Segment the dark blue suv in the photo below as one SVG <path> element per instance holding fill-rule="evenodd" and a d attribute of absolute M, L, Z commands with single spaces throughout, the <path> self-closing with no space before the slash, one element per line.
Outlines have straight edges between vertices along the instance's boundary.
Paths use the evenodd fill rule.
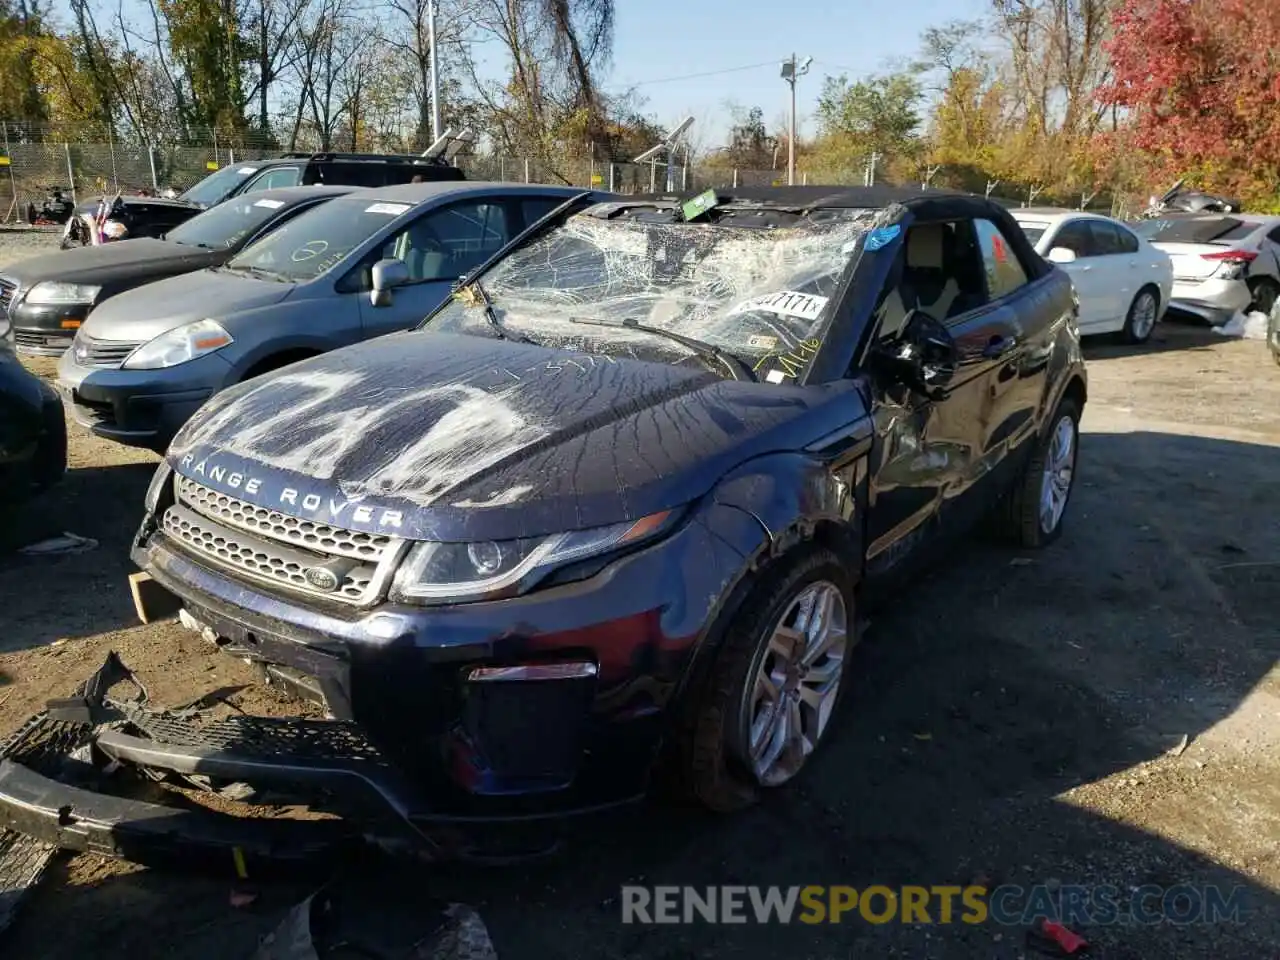
<path fill-rule="evenodd" d="M 153 726 L 146 738 L 98 737 L 105 754 L 124 763 L 311 791 L 353 781 L 414 833 L 456 853 L 474 852 L 496 824 L 537 824 L 642 796 L 660 763 L 709 808 L 733 811 L 798 774 L 829 731 L 863 610 L 936 548 L 984 520 L 1021 547 L 1041 547 L 1058 537 L 1075 475 L 1078 425 L 1087 394 L 1070 281 L 1036 254 L 1001 206 L 967 194 L 814 187 L 626 199 L 552 217 L 468 278 L 420 328 L 337 351 L 218 394 L 181 432 L 152 483 L 133 557 L 182 602 L 184 622 L 322 706 L 325 718 L 274 720 L 271 752 L 249 738 L 194 745 Z"/>

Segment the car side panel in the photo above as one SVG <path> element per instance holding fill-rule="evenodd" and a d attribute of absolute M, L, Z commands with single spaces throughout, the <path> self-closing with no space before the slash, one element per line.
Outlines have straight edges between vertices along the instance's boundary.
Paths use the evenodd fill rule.
<path fill-rule="evenodd" d="M 221 388 L 237 383 L 259 363 L 283 352 L 304 349 L 325 352 L 364 340 L 357 294 L 335 294 L 316 283 L 317 289 L 309 294 L 304 288 L 282 302 L 258 309 L 229 316 L 222 321 L 236 342 L 220 351 L 232 368 Z"/>

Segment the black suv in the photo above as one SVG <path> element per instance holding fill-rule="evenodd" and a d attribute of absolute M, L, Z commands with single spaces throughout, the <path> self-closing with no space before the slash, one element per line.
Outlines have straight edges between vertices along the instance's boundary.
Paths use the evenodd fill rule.
<path fill-rule="evenodd" d="M 96 222 L 102 199 L 80 203 L 67 222 L 62 241 L 63 250 L 91 243 L 96 229 L 102 242 L 137 237 L 159 237 L 202 211 L 238 195 L 272 189 L 313 184 L 370 187 L 407 183 L 417 178 L 423 181 L 465 181 L 464 172 L 439 155 L 412 155 L 294 152 L 272 159 L 232 163 L 216 171 L 173 199 L 144 196 L 115 196 L 106 220 L 99 227 Z"/>

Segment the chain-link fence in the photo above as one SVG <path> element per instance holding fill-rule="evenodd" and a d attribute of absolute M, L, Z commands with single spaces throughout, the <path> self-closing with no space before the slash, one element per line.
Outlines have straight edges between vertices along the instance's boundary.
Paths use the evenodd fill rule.
<path fill-rule="evenodd" d="M 56 142 L 45 137 L 33 142 L 6 142 L 0 155 L 0 222 L 32 221 L 53 189 L 60 189 L 66 198 L 81 202 L 120 191 L 125 193 L 183 191 L 217 169 L 234 163 L 280 156 L 282 151 L 220 144 L 172 146 L 133 145 L 116 142 Z M 786 183 L 786 170 L 735 169 L 720 162 L 610 162 L 584 158 L 550 162 L 539 158 L 465 154 L 454 160 L 471 179 L 587 186 L 622 194 L 661 192 L 687 193 L 711 188 L 758 187 Z M 852 185 L 865 183 L 865 166 L 842 173 L 823 170 L 822 183 Z M 1025 205 L 1025 198 L 998 198 L 1013 206 Z M 809 183 L 809 174 L 801 168 L 797 172 L 797 183 Z M 1098 208 L 1104 208 L 1111 198 L 1102 195 Z"/>

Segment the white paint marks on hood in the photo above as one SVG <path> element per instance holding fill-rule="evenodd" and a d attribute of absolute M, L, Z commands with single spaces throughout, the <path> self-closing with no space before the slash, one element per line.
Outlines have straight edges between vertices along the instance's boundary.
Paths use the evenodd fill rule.
<path fill-rule="evenodd" d="M 530 485 L 517 485 L 496 494 L 484 500 L 478 501 L 468 499 L 456 502 L 453 506 L 461 508 L 483 508 L 499 506 L 507 506 L 517 503 L 534 490 L 534 486 Z"/>
<path fill-rule="evenodd" d="M 376 372 L 304 372 L 279 374 L 227 402 L 216 398 L 170 449 L 177 458 L 196 445 L 210 443 L 235 456 L 314 479 L 336 480 L 344 496 L 353 501 L 370 496 L 398 497 L 425 506 L 485 470 L 548 435 L 550 426 L 533 422 L 518 412 L 518 394 L 524 385 L 518 383 L 492 392 L 463 383 L 399 390 L 378 386 Z M 377 428 L 404 413 L 438 407 L 441 401 L 454 403 L 421 437 L 402 448 L 373 451 L 363 476 L 334 476 L 339 464 Z M 516 487 L 500 496 L 516 499 L 529 491 Z M 257 404 L 271 404 L 271 412 L 256 408 Z M 498 505 L 490 500 L 478 506 Z"/>

